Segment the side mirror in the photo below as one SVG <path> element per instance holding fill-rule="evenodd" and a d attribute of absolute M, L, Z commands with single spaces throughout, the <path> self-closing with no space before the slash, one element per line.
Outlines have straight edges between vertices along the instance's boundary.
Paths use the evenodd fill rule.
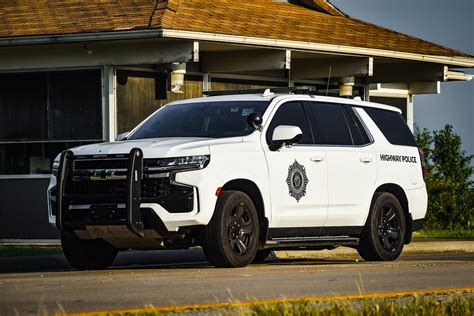
<path fill-rule="evenodd" d="M 247 122 L 250 126 L 259 131 L 263 130 L 262 129 L 262 122 L 263 122 L 261 114 L 256 112 L 254 112 L 250 114 L 249 115 L 247 118 Z"/>
<path fill-rule="evenodd" d="M 284 125 L 280 125 L 275 128 L 273 132 L 272 139 L 272 143 L 270 147 L 271 150 L 276 150 L 284 146 L 290 146 L 300 141 L 302 137 L 302 132 L 300 127 L 296 126 Z"/>
<path fill-rule="evenodd" d="M 126 132 L 122 133 L 118 135 L 117 136 L 115 140 L 116 141 L 121 141 L 126 140 L 128 135 L 131 132 Z"/>

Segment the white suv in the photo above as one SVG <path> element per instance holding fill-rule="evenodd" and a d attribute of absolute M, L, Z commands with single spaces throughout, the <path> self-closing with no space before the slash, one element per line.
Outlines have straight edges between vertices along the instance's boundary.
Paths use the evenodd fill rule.
<path fill-rule="evenodd" d="M 275 94 L 268 89 L 264 93 L 206 97 L 170 103 L 154 113 L 134 129 L 114 142 L 77 147 L 63 152 L 55 161 L 48 191 L 49 221 L 61 231 L 63 251 L 70 264 L 79 269 L 102 269 L 113 263 L 119 249 L 181 249 L 201 245 L 209 261 L 217 267 L 238 267 L 264 260 L 272 250 L 331 249 L 340 246 L 354 247 L 365 260 L 393 260 L 399 257 L 404 245 L 410 242 L 413 231 L 421 228 L 427 207 L 427 196 L 423 175 L 422 154 L 398 109 L 384 105 L 348 99 L 315 96 L 307 94 Z"/>

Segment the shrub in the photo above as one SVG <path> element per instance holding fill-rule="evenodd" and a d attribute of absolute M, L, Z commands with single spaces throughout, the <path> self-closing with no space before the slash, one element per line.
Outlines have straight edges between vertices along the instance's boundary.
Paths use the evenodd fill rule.
<path fill-rule="evenodd" d="M 431 133 L 426 129 L 421 130 L 415 126 L 415 137 L 418 144 L 425 152 L 425 158 L 424 162 L 427 168 L 427 173 L 426 184 L 429 198 L 426 228 L 444 229 L 471 228 L 472 220 L 474 216 L 474 200 L 472 188 L 473 182 L 469 180 L 473 170 L 470 164 L 472 157 L 467 155 L 461 148 L 462 143 L 460 137 L 454 133 L 452 125 L 447 125 L 442 129 Z"/>

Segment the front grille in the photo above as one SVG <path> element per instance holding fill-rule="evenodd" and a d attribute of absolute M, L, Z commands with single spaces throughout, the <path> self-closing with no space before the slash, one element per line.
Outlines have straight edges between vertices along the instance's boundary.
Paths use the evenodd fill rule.
<path fill-rule="evenodd" d="M 76 157 L 72 164 L 73 168 L 71 177 L 66 180 L 65 195 L 67 195 L 70 205 L 97 204 L 118 203 L 126 203 L 127 185 L 126 178 L 128 161 L 128 157 L 123 155 L 120 157 L 107 157 L 100 159 L 88 156 Z M 181 212 L 188 212 L 193 209 L 194 197 L 193 188 L 189 186 L 177 185 L 170 182 L 169 174 L 147 174 L 145 170 L 141 184 L 141 203 L 158 203 L 168 211 L 172 213 Z"/>
<path fill-rule="evenodd" d="M 126 181 L 122 180 L 98 181 L 91 181 L 93 180 L 85 181 L 70 181 L 66 187 L 66 194 L 94 195 L 118 195 L 126 193 Z"/>
<path fill-rule="evenodd" d="M 108 159 L 100 160 L 94 159 L 79 159 L 74 161 L 74 170 L 78 170 L 99 169 L 127 169 L 128 158 L 110 158 Z"/>

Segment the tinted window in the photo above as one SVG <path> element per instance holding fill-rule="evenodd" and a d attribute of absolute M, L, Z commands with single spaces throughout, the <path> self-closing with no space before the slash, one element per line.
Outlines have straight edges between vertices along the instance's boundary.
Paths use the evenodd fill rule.
<path fill-rule="evenodd" d="M 102 135 L 101 77 L 100 70 L 80 70 L 82 71 L 60 72 L 50 72 L 48 80 L 49 84 L 48 97 L 49 95 L 48 114 L 48 134 L 50 139 L 100 139 Z"/>
<path fill-rule="evenodd" d="M 102 136 L 101 77 L 100 70 L 81 70 L 79 71 L 62 71 L 8 74 L 0 74 L 0 141 L 34 141 L 94 139 L 101 140 Z"/>
<path fill-rule="evenodd" d="M 257 112 L 263 115 L 269 103 L 266 101 L 226 101 L 224 102 L 210 102 L 186 103 L 167 106 L 157 112 L 130 136 L 129 139 L 137 139 L 163 137 L 205 137 L 216 138 L 249 135 L 254 129 L 249 126 L 247 122 L 247 116 L 253 112 Z"/>
<path fill-rule="evenodd" d="M 0 73 L 0 174 L 51 174 L 51 165 L 56 155 L 65 149 L 80 145 L 102 141 L 102 103 L 101 72 L 98 68 L 88 70 L 10 73 Z"/>
<path fill-rule="evenodd" d="M 343 106 L 336 104 L 329 104 L 310 102 L 310 106 L 313 117 L 312 123 L 313 125 L 313 129 L 317 135 L 318 143 L 322 144 L 339 145 L 353 145 L 351 134 L 346 119 L 346 115 Z"/>
<path fill-rule="evenodd" d="M 373 108 L 364 108 L 364 109 L 375 123 L 384 135 L 389 142 L 395 145 L 417 146 L 412 133 L 400 113 L 392 111 Z"/>
<path fill-rule="evenodd" d="M 346 110 L 347 118 L 347 120 L 354 144 L 355 145 L 362 145 L 370 143 L 370 140 L 361 122 L 357 116 L 354 112 L 354 109 L 349 106 L 344 106 Z"/>
<path fill-rule="evenodd" d="M 279 107 L 270 124 L 266 134 L 267 143 L 271 145 L 271 141 L 274 129 L 278 126 L 283 125 L 289 125 L 296 126 L 300 127 L 303 133 L 302 138 L 298 144 L 313 144 L 311 132 L 307 118 L 302 105 L 300 102 L 288 102 Z"/>

